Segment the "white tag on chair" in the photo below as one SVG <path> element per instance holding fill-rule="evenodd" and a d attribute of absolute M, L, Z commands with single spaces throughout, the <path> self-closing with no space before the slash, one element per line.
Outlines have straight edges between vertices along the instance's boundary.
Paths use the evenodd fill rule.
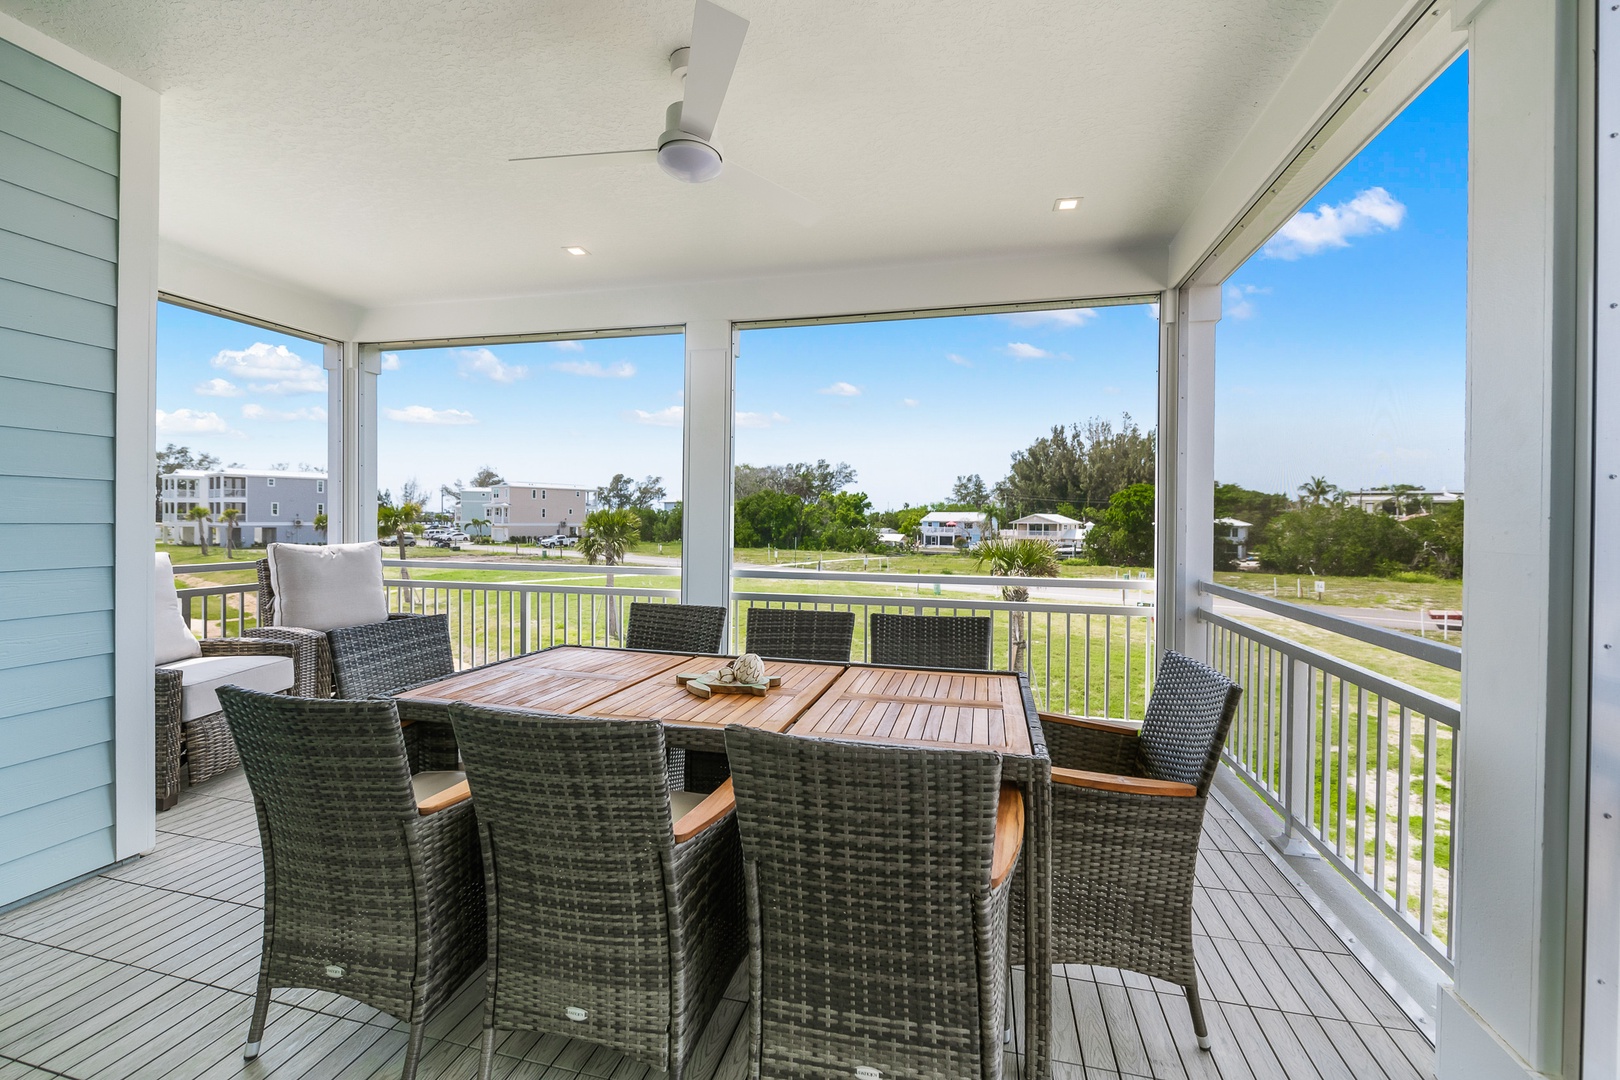
<path fill-rule="evenodd" d="M 330 978 L 336 979 L 344 977 L 346 970 L 343 966 L 337 965 L 327 965 L 325 969 L 326 975 Z"/>
<path fill-rule="evenodd" d="M 571 1006 L 566 1008 L 565 1013 L 568 1019 L 578 1022 L 586 1021 L 588 1014 L 587 1010 L 576 1006 Z"/>
<path fill-rule="evenodd" d="M 868 1066 L 858 1066 L 855 1070 L 855 1075 L 858 1080 L 881 1080 L 882 1076 L 881 1070 Z"/>

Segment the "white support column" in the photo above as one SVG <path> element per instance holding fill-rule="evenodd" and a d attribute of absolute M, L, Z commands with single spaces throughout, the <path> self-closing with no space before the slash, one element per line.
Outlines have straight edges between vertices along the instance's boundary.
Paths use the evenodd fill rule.
<path fill-rule="evenodd" d="M 1455 759 L 1457 793 L 1452 850 L 1455 898 L 1450 926 L 1456 957 L 1454 986 L 1442 994 L 1438 1022 L 1438 1075 L 1444 1080 L 1571 1076 L 1579 1070 L 1578 1046 L 1567 1040 L 1567 1022 L 1581 1007 L 1567 958 L 1581 919 L 1569 917 L 1569 881 L 1580 872 L 1568 857 L 1572 744 L 1584 740 L 1584 715 L 1574 702 L 1576 617 L 1575 521 L 1590 490 L 1577 482 L 1577 418 L 1589 369 L 1582 326 L 1592 319 L 1581 260 L 1581 143 L 1592 136 L 1583 124 L 1578 74 L 1592 45 L 1579 39 L 1582 5 L 1573 0 L 1491 0 L 1457 9 L 1470 23 L 1470 148 L 1465 580 L 1466 643 L 1462 675 L 1462 723 Z"/>
<path fill-rule="evenodd" d="M 381 370 L 380 350 L 349 341 L 341 346 L 341 377 L 334 406 L 334 421 L 329 430 L 329 542 L 355 543 L 376 539 L 378 378 Z"/>
<path fill-rule="evenodd" d="M 1156 570 L 1158 603 L 1157 640 L 1160 651 L 1173 650 L 1203 660 L 1205 637 L 1195 619 L 1199 604 L 1198 583 L 1213 572 L 1214 401 L 1216 328 L 1221 314 L 1221 286 L 1190 286 L 1164 293 L 1160 305 L 1160 393 L 1158 433 Z"/>
<path fill-rule="evenodd" d="M 328 522 L 325 536 L 327 543 L 337 543 L 343 540 L 343 525 L 348 518 L 344 505 L 344 494 L 349 488 L 345 483 L 343 466 L 345 421 L 344 362 L 345 346 L 340 342 L 326 342 L 323 348 L 323 365 L 327 373 L 328 386 L 327 429 L 328 436 L 326 505 Z"/>
<path fill-rule="evenodd" d="M 682 599 L 686 603 L 729 606 L 732 550 L 734 332 L 729 320 L 707 319 L 688 323 L 685 333 L 686 363 L 683 418 L 684 445 L 682 487 L 683 515 Z"/>

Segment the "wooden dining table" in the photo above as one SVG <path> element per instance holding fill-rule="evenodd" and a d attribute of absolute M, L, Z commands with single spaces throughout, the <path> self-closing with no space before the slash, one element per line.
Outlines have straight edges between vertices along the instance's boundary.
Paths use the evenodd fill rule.
<path fill-rule="evenodd" d="M 724 657 L 580 646 L 560 646 L 467 670 L 393 693 L 403 722 L 447 722 L 449 705 L 459 702 L 558 714 L 661 721 L 669 746 L 723 753 L 725 727 L 738 724 L 804 737 L 883 743 L 922 748 L 990 750 L 1003 755 L 1003 776 L 1021 787 L 1027 807 L 1022 863 L 1025 889 L 1025 1064 L 1027 1077 L 1048 1077 L 1052 986 L 1048 935 L 1050 883 L 1050 761 L 1027 678 L 1019 673 L 962 671 L 803 661 L 767 661 L 767 671 L 782 681 L 762 696 L 718 692 L 706 700 L 688 692 L 675 677 L 714 669 Z"/>

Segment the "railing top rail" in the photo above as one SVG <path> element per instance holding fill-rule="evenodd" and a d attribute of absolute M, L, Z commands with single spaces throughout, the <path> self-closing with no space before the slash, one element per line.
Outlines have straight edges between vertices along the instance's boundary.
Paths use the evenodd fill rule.
<path fill-rule="evenodd" d="M 739 579 L 819 580 L 885 584 L 923 584 L 990 585 L 998 587 L 1025 587 L 1117 591 L 1154 592 L 1154 579 L 1058 578 L 1039 578 L 984 575 L 934 574 L 819 570 L 799 568 L 788 569 L 745 564 L 733 565 L 732 578 Z"/>
<path fill-rule="evenodd" d="M 811 605 L 886 607 L 917 607 L 951 610 L 982 610 L 1150 618 L 1155 614 L 1151 606 L 1060 603 L 1033 600 L 1025 602 L 1006 601 L 985 596 L 946 597 L 929 595 L 919 596 L 865 596 L 849 594 L 816 593 L 750 592 L 733 591 L 733 601 Z"/>
<path fill-rule="evenodd" d="M 1199 582 L 1199 592 L 1238 602 L 1262 611 L 1368 643 L 1404 655 L 1456 671 L 1461 669 L 1461 649 L 1455 646 L 1414 637 L 1395 631 L 1324 613 L 1319 610 L 1263 596 L 1212 582 Z"/>
<path fill-rule="evenodd" d="M 1282 637 L 1259 629 L 1251 625 L 1201 609 L 1197 614 L 1200 620 L 1249 638 L 1282 654 L 1308 662 L 1312 666 L 1372 692 L 1398 705 L 1412 710 L 1454 729 L 1460 727 L 1460 707 L 1457 703 Z"/>
<path fill-rule="evenodd" d="M 384 568 L 425 569 L 447 569 L 577 575 L 581 574 L 643 576 L 680 576 L 682 570 L 677 566 L 654 566 L 631 564 L 611 566 L 580 563 L 551 563 L 482 562 L 464 559 L 411 558 L 404 560 L 384 558 Z M 252 570 L 256 560 L 243 559 L 231 562 L 200 564 L 181 564 L 174 567 L 177 574 L 184 574 Z"/>

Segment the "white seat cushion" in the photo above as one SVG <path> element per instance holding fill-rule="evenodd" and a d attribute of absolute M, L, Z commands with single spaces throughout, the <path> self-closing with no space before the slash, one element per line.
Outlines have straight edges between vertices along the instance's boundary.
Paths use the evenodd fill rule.
<path fill-rule="evenodd" d="M 413 775 L 411 779 L 414 798 L 418 804 L 431 797 L 466 780 L 466 773 L 461 771 L 424 771 Z"/>
<path fill-rule="evenodd" d="M 266 550 L 274 607 L 274 625 L 308 628 L 317 631 L 383 622 L 389 617 L 383 574 L 381 547 L 373 543 L 319 546 L 274 543 Z"/>
<path fill-rule="evenodd" d="M 672 819 L 677 822 L 688 812 L 700 804 L 708 796 L 698 793 L 671 790 L 670 797 Z"/>
<path fill-rule="evenodd" d="M 182 672 L 182 719 L 187 721 L 220 711 L 217 690 L 220 686 L 233 685 L 268 693 L 279 693 L 292 687 L 294 682 L 294 667 L 292 658 L 281 656 L 248 655 L 244 656 L 208 656 L 182 660 L 161 666 Z"/>
<path fill-rule="evenodd" d="M 170 556 L 166 553 L 156 553 L 154 621 L 154 663 L 165 664 L 201 655 L 200 644 L 185 622 L 179 600 Z"/>

